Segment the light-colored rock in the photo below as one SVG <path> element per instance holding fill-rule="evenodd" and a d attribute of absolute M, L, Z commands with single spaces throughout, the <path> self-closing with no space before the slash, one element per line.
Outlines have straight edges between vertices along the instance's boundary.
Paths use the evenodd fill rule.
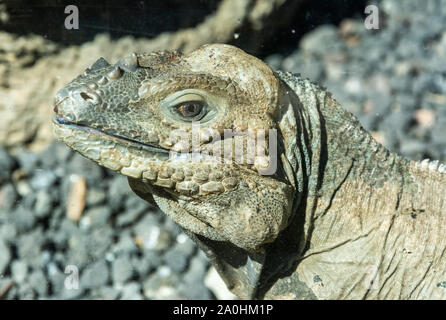
<path fill-rule="evenodd" d="M 82 214 L 85 207 L 85 202 L 87 189 L 86 182 L 85 178 L 80 176 L 72 175 L 70 178 L 72 182 L 70 189 L 68 198 L 66 211 L 67 217 L 71 220 L 76 222 L 80 220 Z"/>
<path fill-rule="evenodd" d="M 237 298 L 237 297 L 228 290 L 224 282 L 221 278 L 213 266 L 208 271 L 205 278 L 205 285 L 211 290 L 218 300 L 233 300 Z"/>

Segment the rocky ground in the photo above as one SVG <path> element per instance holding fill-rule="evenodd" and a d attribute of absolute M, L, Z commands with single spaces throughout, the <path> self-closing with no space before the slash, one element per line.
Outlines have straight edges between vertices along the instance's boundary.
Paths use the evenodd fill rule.
<path fill-rule="evenodd" d="M 145 299 L 211 299 L 227 297 L 205 257 L 171 220 L 132 193 L 125 178 L 102 168 L 72 152 L 65 146 L 54 143 L 42 152 L 36 153 L 19 148 L 11 149 L 0 148 L 0 298 L 38 299 Z M 374 137 L 390 149 L 415 160 L 430 158 L 446 161 L 446 44 L 446 8 L 440 1 L 396 0 L 384 0 L 377 3 L 380 13 L 380 30 L 366 30 L 362 18 L 344 20 L 340 26 L 327 25 L 316 28 L 295 45 L 295 51 L 289 54 L 279 52 L 266 58 L 267 63 L 276 68 L 299 73 L 327 87 L 344 107 L 359 117 L 364 127 L 373 132 Z M 73 268 L 79 270 L 79 289 L 68 289 L 67 282 L 73 274 Z"/>

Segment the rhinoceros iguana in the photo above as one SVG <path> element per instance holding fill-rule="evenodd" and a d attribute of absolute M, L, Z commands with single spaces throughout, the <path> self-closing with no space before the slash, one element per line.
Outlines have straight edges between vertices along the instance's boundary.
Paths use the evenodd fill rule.
<path fill-rule="evenodd" d="M 446 297 L 446 248 L 445 167 L 436 161 L 413 162 L 389 152 L 366 132 L 353 115 L 346 111 L 322 88 L 299 76 L 273 70 L 260 60 L 230 45 L 214 44 L 204 46 L 186 55 L 175 52 L 159 52 L 147 54 L 132 54 L 111 65 L 102 58 L 57 93 L 55 104 L 54 130 L 60 140 L 89 159 L 128 177 L 129 183 L 136 194 L 157 206 L 183 228 L 207 255 L 231 291 L 241 298 L 262 299 L 425 299 Z"/>

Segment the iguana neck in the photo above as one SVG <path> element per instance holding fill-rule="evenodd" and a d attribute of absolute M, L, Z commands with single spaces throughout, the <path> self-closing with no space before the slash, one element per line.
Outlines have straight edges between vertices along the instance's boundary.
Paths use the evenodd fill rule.
<path fill-rule="evenodd" d="M 303 222 L 304 248 L 295 273 L 311 290 L 317 298 L 348 299 L 399 297 L 403 299 L 430 297 L 446 297 L 446 291 L 442 286 L 446 260 L 443 256 L 446 246 L 442 230 L 446 224 L 446 200 L 444 188 L 446 180 L 436 164 L 410 162 L 387 150 L 373 139 L 348 112 L 344 111 L 328 94 L 319 101 L 321 139 L 318 162 L 313 163 L 319 170 L 311 172 L 314 183 L 309 183 L 305 202 L 298 207 L 304 215 Z"/>

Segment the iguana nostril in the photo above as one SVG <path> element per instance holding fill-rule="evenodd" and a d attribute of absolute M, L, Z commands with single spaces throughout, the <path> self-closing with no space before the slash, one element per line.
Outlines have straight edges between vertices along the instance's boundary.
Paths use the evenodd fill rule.
<path fill-rule="evenodd" d="M 86 101 L 96 105 L 101 103 L 101 100 L 98 95 L 94 93 L 80 92 L 80 97 Z"/>
<path fill-rule="evenodd" d="M 87 94 L 88 93 L 82 92 L 81 92 L 80 95 L 84 100 L 89 101 L 87 100 L 91 100 L 94 99 Z"/>

